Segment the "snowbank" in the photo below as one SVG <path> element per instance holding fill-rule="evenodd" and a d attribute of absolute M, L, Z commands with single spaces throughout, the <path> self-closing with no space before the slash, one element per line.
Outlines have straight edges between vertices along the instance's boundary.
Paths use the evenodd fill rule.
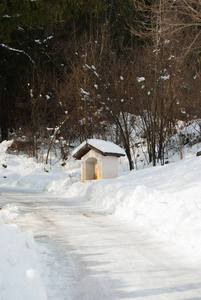
<path fill-rule="evenodd" d="M 8 210 L 5 214 L 3 210 L 0 213 L 0 300 L 28 300 L 47 300 L 46 292 L 45 290 L 40 276 L 38 260 L 36 252 L 36 247 L 32 232 L 21 232 L 18 226 L 14 225 L 8 225 L 4 223 L 7 215 L 9 215 Z M 16 215 L 18 209 L 14 208 L 10 210 L 15 212 Z"/>
<path fill-rule="evenodd" d="M 58 180 L 60 176 L 63 176 L 65 170 L 67 175 L 71 174 L 71 170 L 68 170 L 68 166 L 62 168 L 60 164 L 51 167 L 47 173 L 44 169 L 44 163 L 37 163 L 35 158 L 29 158 L 25 155 L 12 155 L 7 153 L 6 150 L 13 141 L 5 141 L 0 144 L 0 191 L 10 191 L 14 190 L 38 193 L 43 192 L 45 185 L 54 180 Z M 74 169 L 75 168 L 78 164 L 74 165 Z M 68 164 L 71 165 L 72 162 Z"/>
<path fill-rule="evenodd" d="M 144 230 L 164 241 L 175 243 L 185 250 L 194 254 L 199 254 L 201 241 L 201 158 L 196 157 L 165 166 L 131 172 L 129 175 L 123 176 L 117 179 L 94 182 L 83 190 L 89 200 L 92 207 L 101 210 L 105 213 L 113 215 L 124 222 L 129 222 L 130 226 L 139 227 Z"/>

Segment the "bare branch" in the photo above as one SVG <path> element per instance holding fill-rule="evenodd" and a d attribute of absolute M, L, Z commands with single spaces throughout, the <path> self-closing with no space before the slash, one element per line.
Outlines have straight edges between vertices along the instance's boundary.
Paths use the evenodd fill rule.
<path fill-rule="evenodd" d="M 23 50 L 18 49 L 10 47 L 10 46 L 4 44 L 0 44 L 1 47 L 2 45 L 2 47 L 7 49 L 11 51 L 18 52 L 16 53 L 21 53 L 27 56 L 29 59 L 33 64 L 36 69 L 35 61 L 34 63 L 34 61 L 29 54 L 28 54 Z"/>

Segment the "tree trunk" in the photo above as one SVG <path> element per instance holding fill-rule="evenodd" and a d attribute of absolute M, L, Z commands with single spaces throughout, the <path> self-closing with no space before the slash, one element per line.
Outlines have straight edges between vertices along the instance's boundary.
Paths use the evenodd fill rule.
<path fill-rule="evenodd" d="M 114 118 L 115 122 L 119 128 L 120 130 L 121 135 L 123 140 L 124 147 L 126 152 L 129 163 L 129 167 L 131 171 L 132 170 L 134 169 L 134 165 L 131 154 L 130 147 L 128 131 L 127 134 L 128 136 L 126 136 L 121 124 L 118 117 L 119 116 L 113 115 L 113 120 Z"/>
<path fill-rule="evenodd" d="M 2 141 L 7 140 L 8 138 L 8 112 L 6 99 L 5 96 L 2 100 L 1 98 L 0 116 L 0 121 L 1 133 L 1 137 Z"/>

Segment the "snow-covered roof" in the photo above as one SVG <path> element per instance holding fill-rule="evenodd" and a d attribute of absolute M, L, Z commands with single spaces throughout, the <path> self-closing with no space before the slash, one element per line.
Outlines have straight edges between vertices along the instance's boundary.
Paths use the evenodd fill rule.
<path fill-rule="evenodd" d="M 81 144 L 72 152 L 72 156 L 77 159 L 79 159 L 92 149 L 105 156 L 115 156 L 119 157 L 121 156 L 125 156 L 125 152 L 122 148 L 115 144 L 114 143 L 98 139 L 88 139 Z"/>

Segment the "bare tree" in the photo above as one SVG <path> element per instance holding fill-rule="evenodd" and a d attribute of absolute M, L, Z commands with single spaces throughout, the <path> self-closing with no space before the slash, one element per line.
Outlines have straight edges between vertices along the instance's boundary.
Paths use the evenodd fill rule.
<path fill-rule="evenodd" d="M 144 130 L 147 140 L 150 161 L 155 165 L 157 159 L 164 161 L 163 149 L 166 140 L 172 131 L 176 118 L 181 117 L 181 112 L 187 109 L 187 100 L 184 106 L 184 99 L 188 100 L 186 95 L 190 96 L 189 91 L 193 94 L 192 81 L 188 77 L 188 67 L 197 61 L 197 70 L 194 75 L 199 77 L 200 67 L 200 50 L 197 42 L 200 35 L 200 30 L 198 30 L 200 23 L 200 1 L 188 1 L 182 0 L 176 1 L 162 0 L 154 1 L 148 4 L 144 1 L 134 0 L 134 7 L 141 16 L 141 22 L 138 21 L 138 28 L 131 29 L 134 34 L 140 37 L 143 41 L 143 48 L 140 62 L 142 66 L 139 69 L 138 78 L 147 77 L 144 82 L 139 81 L 140 87 L 138 91 L 141 104 L 140 108 L 144 126 Z M 191 94 L 191 105 L 194 100 Z"/>

